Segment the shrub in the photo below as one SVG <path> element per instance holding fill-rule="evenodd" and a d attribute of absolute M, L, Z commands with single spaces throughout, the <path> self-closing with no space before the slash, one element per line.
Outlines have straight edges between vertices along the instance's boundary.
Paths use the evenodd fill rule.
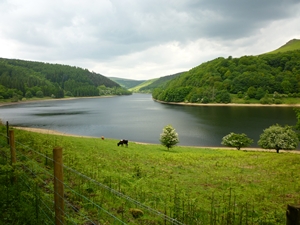
<path fill-rule="evenodd" d="M 221 144 L 230 147 L 234 147 L 238 149 L 239 150 L 243 147 L 247 147 L 251 145 L 253 142 L 253 140 L 247 137 L 247 135 L 243 133 L 242 134 L 238 134 L 231 132 L 231 133 L 223 137 L 222 140 Z"/>
<path fill-rule="evenodd" d="M 167 125 L 167 126 L 163 128 L 163 133 L 161 133 L 160 137 L 160 141 L 162 145 L 168 148 L 168 150 L 174 146 L 178 143 L 179 143 L 178 135 L 175 131 L 175 130 L 171 125 Z"/>

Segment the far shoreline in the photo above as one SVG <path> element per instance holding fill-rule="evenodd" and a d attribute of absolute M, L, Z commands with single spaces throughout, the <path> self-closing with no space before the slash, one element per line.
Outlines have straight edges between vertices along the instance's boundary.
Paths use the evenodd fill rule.
<path fill-rule="evenodd" d="M 96 96 L 80 97 L 75 97 L 59 98 L 49 98 L 41 99 L 27 100 L 15 102 L 0 102 L 0 107 L 2 106 L 13 105 L 22 104 L 31 103 L 47 101 L 51 101 L 66 100 L 74 100 L 78 99 L 95 98 L 101 98 L 114 97 L 117 95 L 111 95 L 107 96 Z"/>
<path fill-rule="evenodd" d="M 172 105 L 191 106 L 224 106 L 249 107 L 300 107 L 300 104 L 257 104 L 233 103 L 198 103 L 180 102 L 168 102 L 157 100 L 152 98 L 153 100 L 154 101 L 159 103 Z"/>
<path fill-rule="evenodd" d="M 168 102 L 162 101 L 152 98 L 153 101 L 163 104 L 175 105 L 186 106 L 220 106 L 225 107 L 223 106 L 234 107 L 300 107 L 300 104 L 254 104 L 248 103 L 250 104 L 240 103 L 199 103 L 179 102 Z M 0 107 L 2 106 L 13 105 L 31 103 L 47 101 L 71 100 L 90 98 L 99 98 L 116 97 L 116 95 L 109 95 L 107 96 L 98 96 L 78 97 L 57 98 L 41 99 L 27 100 L 15 102 L 0 102 Z"/>

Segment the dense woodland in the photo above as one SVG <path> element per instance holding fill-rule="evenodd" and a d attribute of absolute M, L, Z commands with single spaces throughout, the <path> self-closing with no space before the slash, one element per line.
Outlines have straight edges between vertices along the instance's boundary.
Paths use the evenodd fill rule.
<path fill-rule="evenodd" d="M 256 56 L 245 56 L 238 58 L 234 58 L 230 56 L 227 58 L 220 57 L 202 64 L 175 78 L 168 82 L 165 88 L 156 88 L 152 93 L 153 98 L 159 100 L 169 102 L 181 102 L 204 103 L 214 102 L 219 103 L 227 103 L 231 102 L 231 97 L 235 95 L 246 100 L 254 98 L 264 104 L 271 103 L 280 103 L 280 98 L 284 96 L 300 97 L 300 50 L 281 52 L 274 54 L 267 54 Z"/>
<path fill-rule="evenodd" d="M 17 101 L 24 98 L 29 99 L 33 97 L 43 98 L 42 97 L 62 98 L 66 96 L 80 97 L 106 95 L 118 95 L 131 94 L 130 92 L 115 82 L 100 74 L 98 74 L 82 68 L 58 64 L 53 64 L 20 60 L 0 58 L 0 99 L 10 99 L 13 101 Z"/>

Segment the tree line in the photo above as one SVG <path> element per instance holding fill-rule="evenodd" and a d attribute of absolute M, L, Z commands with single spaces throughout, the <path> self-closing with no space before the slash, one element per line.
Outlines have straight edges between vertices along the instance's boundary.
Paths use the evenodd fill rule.
<path fill-rule="evenodd" d="M 204 103 L 214 102 L 217 103 L 227 103 L 231 102 L 232 95 L 236 95 L 238 98 L 242 98 L 246 100 L 251 98 L 259 100 L 262 104 L 273 103 L 280 103 L 280 98 L 285 96 L 300 97 L 300 50 L 285 52 L 274 54 L 265 54 L 257 56 L 245 56 L 238 58 L 234 58 L 230 56 L 227 58 L 220 57 L 202 64 L 176 77 L 167 83 L 164 88 L 157 88 L 153 90 L 152 95 L 154 99 L 169 102 L 181 102 Z"/>
<path fill-rule="evenodd" d="M 84 69 L 78 67 L 58 64 L 54 64 L 21 60 L 0 58 L 0 99 L 12 99 L 12 101 L 17 101 L 23 98 L 29 98 L 36 97 L 40 98 L 44 97 L 61 98 L 68 96 L 78 97 L 97 96 L 105 94 L 112 95 L 116 94 L 121 95 L 132 94 L 127 89 L 123 88 L 115 82 L 100 74 Z"/>

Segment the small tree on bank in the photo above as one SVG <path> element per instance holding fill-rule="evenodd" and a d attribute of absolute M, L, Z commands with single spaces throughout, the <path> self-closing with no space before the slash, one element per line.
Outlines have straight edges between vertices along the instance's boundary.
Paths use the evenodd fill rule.
<path fill-rule="evenodd" d="M 163 133 L 160 134 L 160 141 L 162 145 L 168 148 L 168 150 L 174 146 L 178 143 L 179 143 L 178 135 L 175 131 L 175 129 L 170 125 L 168 125 L 163 128 Z"/>
<path fill-rule="evenodd" d="M 238 134 L 231 132 L 231 133 L 223 137 L 222 140 L 221 144 L 226 146 L 229 147 L 234 147 L 238 149 L 239 150 L 243 147 L 247 147 L 251 145 L 253 143 L 253 139 L 250 139 L 246 134 L 242 133 L 243 134 Z"/>
<path fill-rule="evenodd" d="M 279 153 L 279 150 L 292 150 L 297 148 L 299 141 L 297 133 L 293 131 L 291 126 L 287 126 L 283 127 L 277 124 L 271 126 L 263 131 L 263 132 L 260 136 L 258 143 L 259 146 L 265 149 L 276 149 L 276 152 Z"/>

